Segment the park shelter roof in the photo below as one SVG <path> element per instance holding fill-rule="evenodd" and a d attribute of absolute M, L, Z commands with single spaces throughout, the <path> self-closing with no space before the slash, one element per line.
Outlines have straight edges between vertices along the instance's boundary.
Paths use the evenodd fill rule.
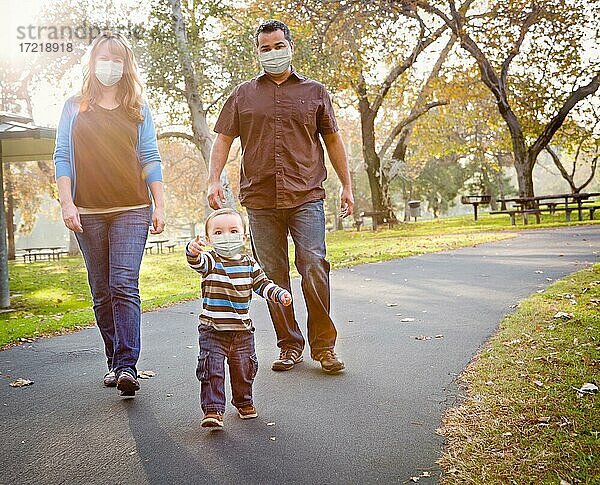
<path fill-rule="evenodd" d="M 2 162 L 19 162 L 43 160 L 49 160 L 53 159 L 54 143 L 56 134 L 56 130 L 52 128 L 42 127 L 34 125 L 31 118 L 5 112 L 0 112 L 0 138 Z"/>
<path fill-rule="evenodd" d="M 35 126 L 32 119 L 12 113 L 0 112 L 0 308 L 9 308 L 10 302 L 7 256 L 6 221 L 4 209 L 4 186 L 2 164 L 8 163 L 47 160 L 51 160 L 53 157 L 56 129 Z"/>

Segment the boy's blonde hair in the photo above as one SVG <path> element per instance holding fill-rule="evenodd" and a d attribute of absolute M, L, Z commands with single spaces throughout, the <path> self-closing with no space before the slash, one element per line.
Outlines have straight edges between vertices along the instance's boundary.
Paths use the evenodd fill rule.
<path fill-rule="evenodd" d="M 230 208 L 221 208 L 212 212 L 207 218 L 205 222 L 205 235 L 208 235 L 208 229 L 210 220 L 211 221 L 216 217 L 226 214 L 230 214 L 237 215 L 241 220 L 243 227 L 244 233 L 245 235 L 247 231 L 245 219 L 243 217 L 239 212 L 234 209 Z"/>

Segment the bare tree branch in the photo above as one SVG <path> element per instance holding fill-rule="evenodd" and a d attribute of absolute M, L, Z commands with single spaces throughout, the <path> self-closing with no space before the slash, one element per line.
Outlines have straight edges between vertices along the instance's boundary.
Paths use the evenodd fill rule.
<path fill-rule="evenodd" d="M 572 92 L 558 112 L 548 123 L 543 131 L 535 141 L 529 150 L 529 159 L 535 161 L 537 156 L 549 143 L 556 132 L 562 125 L 566 117 L 572 108 L 580 101 L 586 97 L 596 92 L 600 86 L 600 73 L 599 71 L 587 85 L 583 86 Z"/>
<path fill-rule="evenodd" d="M 183 132 L 176 132 L 172 131 L 170 132 L 162 132 L 157 134 L 157 139 L 176 138 L 181 138 L 189 141 L 195 144 L 195 140 L 193 136 L 193 135 Z"/>
<path fill-rule="evenodd" d="M 500 81 L 500 88 L 506 93 L 506 85 L 508 70 L 512 61 L 519 52 L 526 35 L 529 30 L 537 19 L 541 8 L 534 4 L 532 6 L 532 11 L 527 16 L 524 22 L 522 23 L 519 36 L 509 54 L 503 63 L 501 68 Z"/>

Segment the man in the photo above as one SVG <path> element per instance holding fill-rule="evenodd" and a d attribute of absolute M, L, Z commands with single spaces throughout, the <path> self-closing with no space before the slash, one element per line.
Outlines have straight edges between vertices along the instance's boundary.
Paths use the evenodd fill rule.
<path fill-rule="evenodd" d="M 302 289 L 308 311 L 308 339 L 313 359 L 320 362 L 323 372 L 336 373 L 344 370 L 344 364 L 334 352 L 337 331 L 329 314 L 330 307 L 329 264 L 325 258 L 325 222 L 323 204 L 325 194 L 322 184 L 326 177 L 323 148 L 319 140 L 321 135 L 332 164 L 342 184 L 340 217 L 346 217 L 352 214 L 354 204 L 349 171 L 343 142 L 339 133 L 329 95 L 323 85 L 300 75 L 291 67 L 294 46 L 289 29 L 283 22 L 269 20 L 258 26 L 255 37 L 257 54 L 264 71 L 261 75 L 236 87 L 224 106 L 215 127 L 217 137 L 212 148 L 209 173 L 208 200 L 213 209 L 219 208 L 226 200 L 219 180 L 234 138 L 240 135 L 242 150 L 240 198 L 248 213 L 252 248 L 255 256 L 269 278 L 278 285 L 290 291 L 290 283 L 287 235 L 291 234 L 295 248 L 295 263 L 302 278 Z M 293 307 L 268 303 L 280 350 L 279 358 L 273 362 L 272 369 L 278 371 L 288 370 L 301 361 L 305 342 L 295 317 Z"/>

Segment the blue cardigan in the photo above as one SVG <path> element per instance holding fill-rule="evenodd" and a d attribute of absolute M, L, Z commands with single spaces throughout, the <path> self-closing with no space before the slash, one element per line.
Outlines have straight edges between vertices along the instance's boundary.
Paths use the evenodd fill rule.
<path fill-rule="evenodd" d="M 76 179 L 72 133 L 75 120 L 79 112 L 79 106 L 74 95 L 65 102 L 56 135 L 55 150 L 53 155 L 55 168 L 55 178 L 62 176 L 67 176 L 71 178 L 73 200 L 75 199 Z M 162 181 L 162 168 L 160 155 L 158 151 L 155 129 L 148 104 L 145 100 L 142 109 L 143 122 L 138 124 L 138 139 L 136 149 L 137 157 L 141 165 L 145 181 L 147 185 L 155 181 Z"/>

